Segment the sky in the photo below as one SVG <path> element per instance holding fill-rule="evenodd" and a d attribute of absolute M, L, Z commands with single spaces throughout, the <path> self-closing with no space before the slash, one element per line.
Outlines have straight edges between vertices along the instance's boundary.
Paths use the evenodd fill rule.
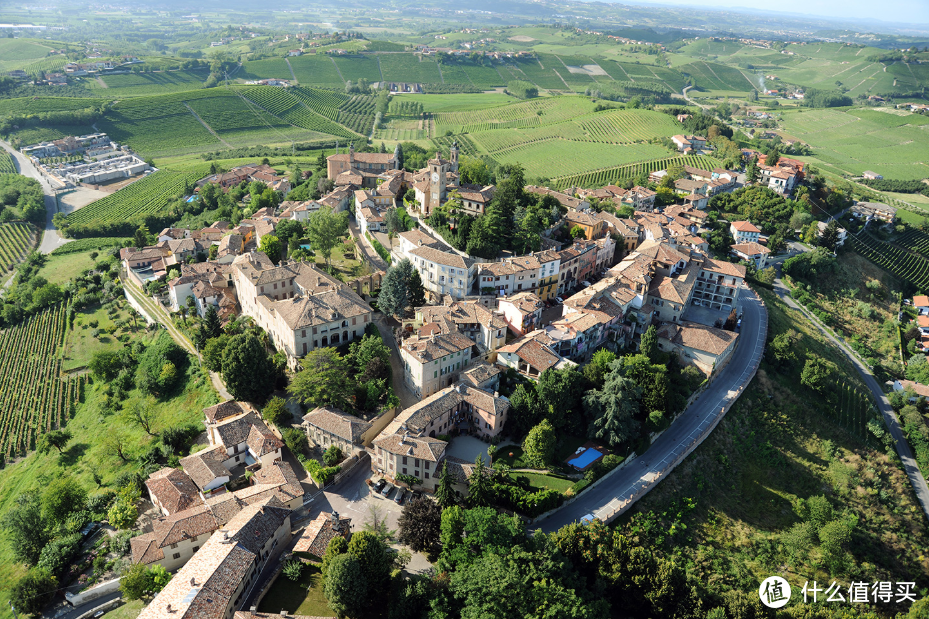
<path fill-rule="evenodd" d="M 836 18 L 866 19 L 917 25 L 929 25 L 929 0 L 779 0 L 773 4 L 753 2 L 749 0 L 637 0 L 636 4 L 668 4 L 722 8 L 731 8 L 742 7 L 763 10 L 768 9 L 772 11 L 794 13 Z"/>

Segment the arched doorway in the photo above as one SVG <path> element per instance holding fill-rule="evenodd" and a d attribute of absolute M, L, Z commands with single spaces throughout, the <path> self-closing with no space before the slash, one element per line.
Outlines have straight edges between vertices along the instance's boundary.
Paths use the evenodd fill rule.
<path fill-rule="evenodd" d="M 331 343 L 334 345 L 338 343 L 339 343 L 339 335 L 340 334 L 336 333 L 332 335 Z"/>
<path fill-rule="evenodd" d="M 328 345 L 328 336 L 323 336 L 322 339 L 322 347 L 327 347 Z"/>

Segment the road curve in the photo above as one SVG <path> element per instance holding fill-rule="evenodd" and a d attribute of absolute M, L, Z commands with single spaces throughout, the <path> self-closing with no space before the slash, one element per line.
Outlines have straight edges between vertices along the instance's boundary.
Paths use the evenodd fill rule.
<path fill-rule="evenodd" d="M 0 141 L 0 146 L 11 154 L 19 174 L 32 178 L 38 181 L 42 187 L 45 194 L 45 204 L 47 215 L 45 228 L 42 240 L 38 248 L 41 253 L 47 254 L 70 241 L 60 236 L 51 220 L 58 209 L 55 193 L 48 181 L 36 168 L 31 161 L 20 153 L 5 141 Z"/>
<path fill-rule="evenodd" d="M 603 520 L 620 506 L 620 501 L 633 496 L 629 505 L 653 488 L 678 463 L 698 446 L 703 436 L 715 427 L 724 414 L 720 410 L 732 403 L 753 378 L 764 349 L 767 327 L 767 314 L 758 296 L 750 289 L 742 289 L 740 296 L 743 313 L 741 333 L 731 360 L 696 401 L 691 404 L 651 446 L 643 455 L 579 495 L 573 502 L 567 504 L 537 524 L 535 528 L 549 533 L 592 513 Z"/>
<path fill-rule="evenodd" d="M 857 370 L 876 401 L 885 423 L 895 443 L 895 447 L 918 500 L 928 519 L 929 517 L 929 486 L 918 466 L 912 451 L 903 433 L 900 422 L 882 389 L 868 367 L 842 342 L 826 330 L 803 308 L 788 295 L 789 291 L 778 278 L 775 282 L 775 293 L 789 306 L 802 314 L 847 357 Z"/>

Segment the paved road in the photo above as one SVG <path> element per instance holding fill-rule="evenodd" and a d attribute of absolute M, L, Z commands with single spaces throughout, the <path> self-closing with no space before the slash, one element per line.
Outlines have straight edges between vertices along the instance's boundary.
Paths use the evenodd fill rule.
<path fill-rule="evenodd" d="M 743 311 L 741 334 L 731 360 L 720 372 L 717 378 L 697 400 L 671 424 L 670 428 L 663 433 L 642 456 L 583 493 L 578 498 L 539 523 L 538 528 L 549 533 L 590 514 L 604 519 L 620 506 L 620 500 L 639 493 L 633 500 L 637 500 L 657 484 L 666 473 L 659 475 L 661 471 L 696 448 L 694 440 L 715 426 L 722 417 L 721 408 L 737 398 L 753 377 L 764 349 L 767 326 L 767 315 L 757 295 L 744 288 L 741 292 L 741 304 Z"/>
<path fill-rule="evenodd" d="M 349 229 L 351 234 L 354 238 L 356 243 L 359 247 L 369 263 L 375 271 L 386 271 L 388 267 L 387 263 L 381 258 L 369 243 L 368 239 L 362 235 L 356 223 L 351 219 L 349 219 Z"/>
<path fill-rule="evenodd" d="M 41 185 L 45 194 L 45 205 L 47 213 L 46 225 L 41 242 L 39 246 L 39 251 L 46 254 L 70 241 L 60 236 L 52 222 L 52 218 L 57 212 L 58 208 L 55 194 L 47 180 L 40 174 L 31 161 L 16 150 L 8 143 L 0 140 L 0 147 L 12 154 L 16 167 L 20 174 L 37 180 Z"/>
<path fill-rule="evenodd" d="M 401 410 L 412 407 L 420 402 L 420 399 L 415 396 L 404 383 L 404 365 L 399 352 L 391 327 L 387 324 L 387 320 L 382 315 L 378 314 L 375 318 L 374 322 L 383 340 L 388 346 L 390 350 L 390 360 L 392 371 L 392 383 L 395 393 L 400 400 L 401 406 Z"/>
<path fill-rule="evenodd" d="M 775 279 L 775 293 L 790 307 L 800 312 L 844 354 L 857 370 L 876 401 L 885 423 L 894 441 L 896 450 L 902 462 L 905 471 L 910 480 L 917 498 L 929 519 L 929 487 L 916 462 L 911 449 L 903 433 L 900 423 L 883 390 L 871 372 L 869 367 L 863 363 L 853 351 L 830 333 L 802 307 L 789 296 L 789 292 L 780 279 Z"/>

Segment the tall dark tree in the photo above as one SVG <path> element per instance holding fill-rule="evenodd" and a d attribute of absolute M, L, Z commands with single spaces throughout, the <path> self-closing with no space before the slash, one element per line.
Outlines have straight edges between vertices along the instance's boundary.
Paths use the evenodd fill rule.
<path fill-rule="evenodd" d="M 436 501 L 441 508 L 445 509 L 457 504 L 456 491 L 452 488 L 453 481 L 449 472 L 447 460 L 443 460 L 443 465 L 438 485 L 436 486 L 435 497 Z"/>
<path fill-rule="evenodd" d="M 51 538 L 50 530 L 43 515 L 41 502 L 37 492 L 25 492 L 15 497 L 15 503 L 0 521 L 0 527 L 8 538 L 16 560 L 27 565 L 34 565 L 38 562 L 42 549 Z"/>
<path fill-rule="evenodd" d="M 368 609 L 368 598 L 370 590 L 361 562 L 352 553 L 344 553 L 333 557 L 328 567 L 323 589 L 330 608 L 340 617 L 349 617 L 353 618 L 363 617 Z"/>
<path fill-rule="evenodd" d="M 12 586 L 10 592 L 10 601 L 19 613 L 30 614 L 38 617 L 43 609 L 54 597 L 57 591 L 58 580 L 47 570 L 39 568 L 34 568 Z"/>
<path fill-rule="evenodd" d="M 442 507 L 435 501 L 426 497 L 420 497 L 409 502 L 405 505 L 398 522 L 398 540 L 417 552 L 423 552 L 433 556 L 438 550 L 442 511 Z"/>
<path fill-rule="evenodd" d="M 832 219 L 823 231 L 819 239 L 819 245 L 831 251 L 835 251 L 839 243 L 840 238 L 839 233 L 838 224 L 836 220 Z"/>
<path fill-rule="evenodd" d="M 657 331 L 655 325 L 650 325 L 642 335 L 640 339 L 640 353 L 646 356 L 650 360 L 654 361 L 657 350 Z"/>
<path fill-rule="evenodd" d="M 260 405 L 266 401 L 275 387 L 275 371 L 265 347 L 254 333 L 246 332 L 232 337 L 223 352 L 222 361 L 222 375 L 230 394 L 237 400 L 252 402 Z"/>
<path fill-rule="evenodd" d="M 407 290 L 408 298 L 408 306 L 414 308 L 426 306 L 426 298 L 425 289 L 419 271 L 413 268 L 410 274 Z"/>
<path fill-rule="evenodd" d="M 615 370 L 608 375 L 602 390 L 591 390 L 584 397 L 585 413 L 590 420 L 589 435 L 607 441 L 613 448 L 627 442 L 638 437 L 640 425 L 636 418 L 639 413 L 642 390 L 633 380 L 623 377 L 619 371 Z M 614 362 L 614 367 L 618 367 L 618 362 Z"/>
<path fill-rule="evenodd" d="M 482 456 L 479 454 L 476 459 L 472 473 L 468 479 L 468 494 L 467 501 L 469 506 L 474 507 L 488 506 L 491 505 L 493 492 L 491 480 L 485 468 Z"/>
<path fill-rule="evenodd" d="M 222 326 L 216 310 L 215 306 L 209 304 L 204 316 L 204 328 L 207 339 L 210 339 L 218 337 L 222 335 Z"/>
<path fill-rule="evenodd" d="M 354 390 L 353 371 L 348 361 L 337 352 L 334 347 L 314 349 L 302 359 L 303 369 L 295 375 L 288 389 L 291 394 L 305 404 L 312 407 L 328 405 L 340 408 L 349 408 Z"/>

